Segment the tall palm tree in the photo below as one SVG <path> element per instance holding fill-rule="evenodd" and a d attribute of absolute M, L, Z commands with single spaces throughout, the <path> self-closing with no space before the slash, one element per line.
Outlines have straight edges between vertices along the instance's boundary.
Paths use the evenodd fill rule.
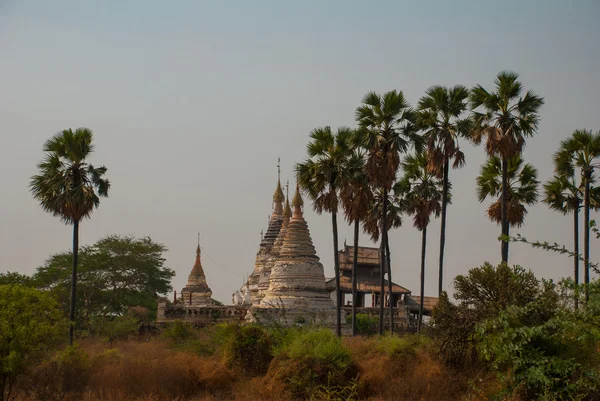
<path fill-rule="evenodd" d="M 573 212 L 574 224 L 574 251 L 575 255 L 573 259 L 574 266 L 573 275 L 576 286 L 575 289 L 575 309 L 578 305 L 579 265 L 579 209 L 580 211 L 583 195 L 580 189 L 576 184 L 574 176 L 556 175 L 544 185 L 544 191 L 545 197 L 542 201 L 549 205 L 550 209 L 557 211 L 565 215 Z"/>
<path fill-rule="evenodd" d="M 333 133 L 329 126 L 314 129 L 310 135 L 311 140 L 307 146 L 308 158 L 303 162 L 296 165 L 297 180 L 299 185 L 313 200 L 313 208 L 320 215 L 323 211 L 331 213 L 332 221 L 336 291 L 336 334 L 341 337 L 341 311 L 342 303 L 340 287 L 340 272 L 338 246 L 337 214 L 340 201 L 340 192 L 345 186 L 350 174 L 349 164 L 352 153 L 352 139 L 353 131 L 347 127 L 338 128 L 337 133 Z"/>
<path fill-rule="evenodd" d="M 383 191 L 379 188 L 371 188 L 371 197 L 363 221 L 362 227 L 364 232 L 369 235 L 371 240 L 375 243 L 379 241 L 382 236 L 381 234 L 383 210 Z M 380 285 L 380 305 L 379 334 L 383 334 L 383 306 L 385 303 L 385 281 L 383 278 L 385 271 L 391 270 L 391 261 L 389 249 L 389 242 L 380 241 L 380 258 L 386 257 L 387 259 L 380 259 L 380 267 L 381 276 Z M 403 211 L 401 199 L 392 189 L 387 195 L 387 210 L 386 217 L 388 233 L 391 229 L 402 226 L 402 215 Z M 390 297 L 390 305 L 392 295 L 391 284 L 391 280 L 388 276 L 388 293 Z"/>
<path fill-rule="evenodd" d="M 502 235 L 503 239 L 501 243 L 502 262 L 506 263 L 508 259 L 508 249 L 509 243 L 507 239 L 510 224 L 507 186 L 508 174 L 508 164 L 511 157 L 522 152 L 526 142 L 526 138 L 532 137 L 537 131 L 539 120 L 539 110 L 544 103 L 543 99 L 529 89 L 522 97 L 523 85 L 518 81 L 519 75 L 512 72 L 500 72 L 497 76 L 495 82 L 495 91 L 489 92 L 480 85 L 476 85 L 471 91 L 470 100 L 474 127 L 471 136 L 474 143 L 478 144 L 485 140 L 485 152 L 490 156 L 499 156 L 501 160 L 501 177 L 503 190 L 501 194 L 500 205 Z"/>
<path fill-rule="evenodd" d="M 396 177 L 400 162 L 400 155 L 406 152 L 412 147 L 421 148 L 421 139 L 417 134 L 416 120 L 415 113 L 404 96 L 402 91 L 393 90 L 381 95 L 374 92 L 367 93 L 362 100 L 362 105 L 357 108 L 355 114 L 359 127 L 358 133 L 360 145 L 367 151 L 367 162 L 366 166 L 367 174 L 372 185 L 381 189 L 383 198 L 381 228 L 382 237 L 381 256 L 381 285 L 384 281 L 384 266 L 388 264 L 388 282 L 390 295 L 392 279 L 389 258 L 388 227 L 387 215 L 388 203 L 388 193 L 396 181 Z M 394 326 L 393 317 L 393 302 L 390 302 L 390 327 L 392 331 Z M 380 332 L 382 332 L 382 327 L 384 303 L 380 304 Z"/>
<path fill-rule="evenodd" d="M 358 257 L 358 248 L 360 229 L 360 223 L 366 218 L 373 194 L 368 182 L 365 172 L 365 162 L 364 155 L 360 149 L 355 149 L 349 162 L 349 178 L 341 192 L 341 200 L 344 208 L 344 212 L 347 220 L 354 225 L 354 240 L 353 245 L 354 249 L 352 275 L 352 335 L 355 336 L 357 331 L 356 322 L 356 304 Z"/>
<path fill-rule="evenodd" d="M 44 210 L 58 217 L 67 224 L 73 224 L 73 254 L 69 318 L 70 322 L 69 335 L 69 343 L 73 345 L 73 339 L 76 309 L 76 296 L 77 274 L 79 239 L 79 225 L 82 220 L 90 217 L 94 209 L 100 205 L 100 196 L 107 197 L 110 186 L 109 181 L 103 177 L 107 170 L 104 166 L 96 168 L 87 161 L 94 149 L 92 131 L 86 128 L 77 128 L 74 133 L 71 129 L 66 129 L 56 134 L 44 144 L 43 149 L 46 155 L 43 161 L 38 164 L 39 173 L 31 178 L 30 189 L 35 199 L 39 201 Z"/>
<path fill-rule="evenodd" d="M 600 132 L 593 134 L 591 130 L 575 130 L 570 138 L 562 141 L 559 150 L 555 153 L 554 160 L 557 173 L 562 175 L 571 176 L 575 175 L 575 170 L 578 169 L 582 179 L 584 188 L 584 263 L 585 267 L 584 276 L 585 300 L 589 301 L 590 262 L 589 258 L 590 248 L 590 230 L 591 186 L 594 179 L 594 173 L 596 168 L 600 168 Z"/>
<path fill-rule="evenodd" d="M 413 223 L 416 228 L 422 232 L 421 270 L 420 301 L 418 321 L 418 331 L 420 332 L 423 317 L 424 299 L 425 271 L 427 236 L 427 228 L 432 216 L 439 217 L 442 209 L 441 201 L 442 202 L 444 187 L 443 179 L 441 179 L 431 172 L 428 166 L 428 157 L 425 152 L 407 156 L 402 165 L 404 176 L 396 186 L 397 191 L 403 194 L 404 198 L 405 209 L 407 213 L 413 216 Z M 450 194 L 448 190 L 448 201 L 450 201 Z"/>
<path fill-rule="evenodd" d="M 428 169 L 442 177 L 443 181 L 439 261 L 438 294 L 442 294 L 443 286 L 444 253 L 446 236 L 446 211 L 448 202 L 450 161 L 453 168 L 463 167 L 465 160 L 464 153 L 460 150 L 459 138 L 468 136 L 471 126 L 469 118 L 464 116 L 466 110 L 469 93 L 468 89 L 460 84 L 450 88 L 439 86 L 434 86 L 428 89 L 425 96 L 421 98 L 418 104 L 418 127 L 424 131 L 423 135 L 427 146 Z"/>
<path fill-rule="evenodd" d="M 534 205 L 538 200 L 539 194 L 538 189 L 537 170 L 530 163 L 525 163 L 520 154 L 515 154 L 507 160 L 507 180 L 503 180 L 504 164 L 499 157 L 495 156 L 490 157 L 487 162 L 482 165 L 480 174 L 477 178 L 477 188 L 479 201 L 483 202 L 488 197 L 496 200 L 488 207 L 488 218 L 501 225 L 503 216 L 501 202 L 502 193 L 507 193 L 507 209 L 506 214 L 510 226 L 520 227 L 524 222 L 527 212 L 526 205 Z M 506 230 L 507 237 L 510 230 Z M 508 185 L 502 185 L 505 181 Z"/>

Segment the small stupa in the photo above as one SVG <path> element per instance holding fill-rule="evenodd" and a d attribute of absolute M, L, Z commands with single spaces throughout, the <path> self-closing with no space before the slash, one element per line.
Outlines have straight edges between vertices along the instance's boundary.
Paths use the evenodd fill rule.
<path fill-rule="evenodd" d="M 292 204 L 294 208 L 293 214 L 286 228 L 285 236 L 279 250 L 279 255 L 271 270 L 269 281 L 269 287 L 259 305 L 254 306 L 249 310 L 246 319 L 250 321 L 258 321 L 267 325 L 273 322 L 284 325 L 305 324 L 332 325 L 335 321 L 335 309 L 333 301 L 329 296 L 326 286 L 323 266 L 320 262 L 315 250 L 308 227 L 302 213 L 303 201 L 297 184 L 296 191 Z"/>
<path fill-rule="evenodd" d="M 212 290 L 207 286 L 206 277 L 201 262 L 200 238 L 198 234 L 198 245 L 196 251 L 196 259 L 193 267 L 188 277 L 188 280 L 186 285 L 181 292 L 183 304 L 193 306 L 212 305 L 215 303 L 212 299 Z"/>
<path fill-rule="evenodd" d="M 262 238 L 256 258 L 253 272 L 248 278 L 247 285 L 251 300 L 251 304 L 255 305 L 259 304 L 264 293 L 259 293 L 259 283 L 261 275 L 269 259 L 274 244 L 278 236 L 283 223 L 283 208 L 284 196 L 280 180 L 280 161 L 278 158 L 278 179 L 276 189 L 273 198 L 273 212 L 270 217 L 267 231 Z"/>
<path fill-rule="evenodd" d="M 289 201 L 289 181 L 286 185 L 286 194 L 285 205 L 283 211 L 283 216 L 281 228 L 277 237 L 272 247 L 269 255 L 259 277 L 258 290 L 258 297 L 261 301 L 269 287 L 271 270 L 279 258 L 281 248 L 283 244 L 283 241 L 286 235 L 288 225 L 292 215 L 291 207 Z"/>

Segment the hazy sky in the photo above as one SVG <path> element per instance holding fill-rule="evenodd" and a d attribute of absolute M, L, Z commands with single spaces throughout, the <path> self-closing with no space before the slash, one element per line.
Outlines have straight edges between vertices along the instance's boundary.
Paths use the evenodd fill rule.
<path fill-rule="evenodd" d="M 293 165 L 304 158 L 309 131 L 316 126 L 353 126 L 354 111 L 366 91 L 403 90 L 413 105 L 430 85 L 481 84 L 490 89 L 497 72 L 507 69 L 520 73 L 523 84 L 545 98 L 539 135 L 529 141 L 524 157 L 538 168 L 542 182 L 552 176 L 551 156 L 561 141 L 576 128 L 600 129 L 600 54 L 600 3 L 595 0 L 571 2 L 557 1 L 288 1 L 54 1 L 0 0 L 0 251 L 0 271 L 31 273 L 52 253 L 70 249 L 72 229 L 41 210 L 28 191 L 29 177 L 35 173 L 45 139 L 64 128 L 85 126 L 95 130 L 96 151 L 91 162 L 106 165 L 112 185 L 110 196 L 81 228 L 81 244 L 89 244 L 111 233 L 147 236 L 168 246 L 167 264 L 177 272 L 173 287 L 180 291 L 193 264 L 197 231 L 201 232 L 204 268 L 215 298 L 227 303 L 253 267 L 262 229 L 266 228 L 277 172 L 277 156 L 282 158 L 282 179 L 293 179 Z M 463 143 L 468 166 L 451 174 L 455 203 L 449 208 L 445 287 L 450 288 L 453 277 L 488 260 L 500 260 L 499 227 L 486 218 L 487 203 L 477 202 L 474 181 L 485 158 L 482 150 Z M 394 281 L 418 293 L 421 235 L 406 218 L 404 227 L 390 233 Z M 530 238 L 572 244 L 572 219 L 549 211 L 544 204 L 533 206 L 520 233 Z M 532 269 L 541 277 L 556 278 L 572 273 L 570 258 L 516 244 L 511 246 L 510 261 Z M 330 216 L 313 214 L 308 202 L 305 215 L 327 276 L 334 275 Z M 426 292 L 436 294 L 439 220 L 430 224 Z M 352 242 L 352 228 L 340 226 L 341 247 L 345 238 Z M 599 260 L 598 241 L 592 240 L 592 259 Z"/>

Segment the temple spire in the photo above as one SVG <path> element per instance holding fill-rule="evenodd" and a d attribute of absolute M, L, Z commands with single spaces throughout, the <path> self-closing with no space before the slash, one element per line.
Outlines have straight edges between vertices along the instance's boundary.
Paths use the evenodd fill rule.
<path fill-rule="evenodd" d="M 294 217 L 299 216 L 297 217 L 302 217 L 302 212 L 303 200 L 300 193 L 299 184 L 297 184 L 296 187 L 296 192 L 292 201 L 292 204 L 294 208 Z"/>
<path fill-rule="evenodd" d="M 280 158 L 278 158 L 278 165 L 277 163 L 278 175 L 277 186 L 275 192 L 273 196 L 273 202 L 274 214 L 280 217 L 282 212 L 283 206 L 284 196 L 281 185 L 280 174 Z"/>

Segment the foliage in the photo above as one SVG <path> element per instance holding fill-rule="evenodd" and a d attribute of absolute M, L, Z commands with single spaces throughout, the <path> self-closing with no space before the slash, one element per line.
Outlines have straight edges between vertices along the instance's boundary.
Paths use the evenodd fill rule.
<path fill-rule="evenodd" d="M 552 313 L 548 315 L 548 305 L 541 299 L 523 306 L 514 305 L 502 311 L 496 316 L 479 324 L 476 330 L 482 357 L 492 362 L 492 367 L 498 370 L 505 394 L 518 393 L 525 399 L 550 400 L 562 400 L 583 399 L 598 388 L 600 381 L 600 357 L 596 349 L 600 339 L 600 299 L 599 284 L 595 282 L 595 291 L 589 301 L 593 304 L 578 310 L 559 308 L 549 309 Z"/>
<path fill-rule="evenodd" d="M 329 386 L 344 386 L 350 380 L 356 377 L 357 373 L 349 352 L 338 337 L 328 329 L 315 329 L 305 332 L 300 331 L 273 361 L 270 366 L 268 375 L 280 382 L 297 398 L 308 398 L 320 385 Z"/>
<path fill-rule="evenodd" d="M 524 161 L 520 154 L 516 154 L 508 159 L 508 164 L 507 187 L 508 192 L 507 205 L 507 217 L 510 225 L 520 227 L 524 222 L 527 212 L 526 205 L 534 205 L 538 200 L 539 195 L 538 190 L 537 169 L 528 163 L 524 163 Z M 493 155 L 481 168 L 480 174 L 477 178 L 477 188 L 479 201 L 482 202 L 487 198 L 497 198 L 488 209 L 488 217 L 493 221 L 499 224 L 502 222 L 501 210 L 502 178 L 502 170 L 501 159 Z"/>
<path fill-rule="evenodd" d="M 124 338 L 137 332 L 139 325 L 139 319 L 132 312 L 124 315 L 111 318 L 108 319 L 102 324 L 101 329 L 102 334 L 107 337 L 111 348 L 115 339 Z"/>
<path fill-rule="evenodd" d="M 44 354 L 50 347 L 56 344 L 59 336 L 65 329 L 64 315 L 58 306 L 57 302 L 50 294 L 19 285 L 0 285 L 0 400 L 7 399 L 13 389 L 14 385 L 27 366 Z"/>
<path fill-rule="evenodd" d="M 15 272 L 9 272 L 4 273 L 0 273 L 0 285 L 7 285 L 16 284 L 29 287 L 33 287 L 33 281 L 31 277 L 26 275 Z"/>
<path fill-rule="evenodd" d="M 93 330 L 92 324 L 94 319 L 104 321 L 113 317 L 123 315 L 132 307 L 139 306 L 147 308 L 154 313 L 157 309 L 157 298 L 159 294 L 165 294 L 172 290 L 170 280 L 174 275 L 174 271 L 164 266 L 166 247 L 153 241 L 148 237 L 138 238 L 128 236 L 110 235 L 89 246 L 82 247 L 79 253 L 78 282 L 78 304 L 82 306 L 79 311 L 79 318 L 88 330 Z M 38 288 L 50 290 L 66 308 L 69 302 L 71 252 L 63 252 L 51 256 L 37 271 L 33 277 L 33 281 Z"/>
<path fill-rule="evenodd" d="M 87 354 L 79 346 L 69 346 L 63 351 L 58 353 L 51 359 L 37 366 L 27 377 L 26 385 L 28 392 L 36 397 L 40 400 L 57 401 L 62 401 L 67 395 L 72 396 L 80 396 L 87 386 L 90 375 L 91 362 Z"/>
<path fill-rule="evenodd" d="M 175 322 L 171 323 L 165 328 L 161 332 L 161 336 L 174 342 L 179 343 L 188 340 L 194 336 L 194 330 L 192 325 L 188 323 L 180 321 Z"/>
<path fill-rule="evenodd" d="M 227 367 L 233 368 L 250 376 L 257 376 L 266 373 L 272 358 L 272 344 L 268 332 L 259 326 L 251 325 L 249 326 L 235 326 L 235 329 L 229 340 L 224 347 L 224 362 Z"/>
<path fill-rule="evenodd" d="M 377 333 L 378 319 L 376 316 L 371 316 L 367 314 L 361 313 L 356 314 L 356 331 L 358 335 L 370 336 Z M 346 322 L 347 324 L 351 323 L 351 316 L 346 316 Z"/>
<path fill-rule="evenodd" d="M 486 263 L 481 266 L 470 270 L 466 276 L 460 275 L 456 277 L 454 284 L 456 291 L 454 296 L 459 303 L 455 305 L 450 302 L 447 295 L 443 294 L 433 312 L 432 327 L 432 333 L 438 347 L 440 354 L 447 363 L 458 366 L 475 362 L 477 358 L 476 342 L 473 337 L 476 325 L 487 319 L 497 316 L 500 312 L 513 305 L 524 306 L 532 302 L 543 299 L 547 309 L 545 313 L 540 318 L 551 314 L 558 304 L 558 297 L 551 282 L 538 281 L 532 272 L 518 266 L 510 267 L 504 263 L 497 266 Z"/>

